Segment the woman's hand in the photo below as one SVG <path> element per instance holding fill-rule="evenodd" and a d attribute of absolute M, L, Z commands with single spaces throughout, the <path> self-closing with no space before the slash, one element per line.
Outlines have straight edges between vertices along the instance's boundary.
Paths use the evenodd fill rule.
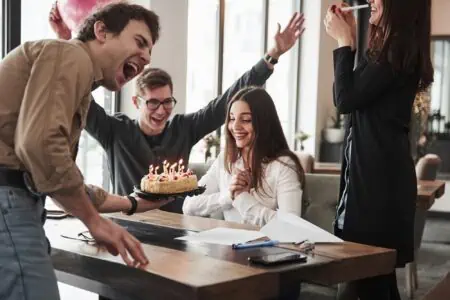
<path fill-rule="evenodd" d="M 70 40 L 72 35 L 70 30 L 63 20 L 60 14 L 57 6 L 57 2 L 56 1 L 53 5 L 51 10 L 49 14 L 49 23 L 53 31 L 57 36 L 59 39 Z"/>
<path fill-rule="evenodd" d="M 331 6 L 328 10 L 326 16 L 324 20 L 324 24 L 326 29 L 327 34 L 338 42 L 339 47 L 350 46 L 353 50 L 355 46 L 352 35 L 352 27 L 347 22 L 343 14 L 337 6 Z M 350 21 L 350 17 L 348 17 L 348 21 Z"/>
<path fill-rule="evenodd" d="M 355 50 L 356 48 L 356 37 L 357 25 L 355 17 L 353 12 L 351 11 L 347 11 L 345 12 L 339 11 L 342 15 L 347 24 L 349 25 L 351 29 L 352 39 L 352 49 Z M 338 5 L 338 8 L 348 7 L 351 6 L 347 3 L 343 2 L 342 3 Z"/>
<path fill-rule="evenodd" d="M 237 169 L 236 171 L 237 171 L 232 177 L 231 183 L 229 189 L 231 196 L 232 200 L 233 199 L 243 192 L 249 192 L 252 186 L 251 181 L 251 175 L 249 171 Z"/>
<path fill-rule="evenodd" d="M 109 219 L 98 216 L 92 218 L 89 222 L 85 223 L 91 234 L 95 240 L 99 247 L 105 247 L 108 251 L 110 253 L 115 256 L 119 254 L 128 266 L 142 268 L 148 264 L 148 260 L 143 249 L 141 244 L 138 240 L 122 227 L 115 223 Z"/>

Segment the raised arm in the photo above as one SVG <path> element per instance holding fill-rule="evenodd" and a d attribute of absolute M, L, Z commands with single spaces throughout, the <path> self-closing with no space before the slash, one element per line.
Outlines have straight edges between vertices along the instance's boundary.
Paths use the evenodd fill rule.
<path fill-rule="evenodd" d="M 218 158 L 214 162 L 211 167 L 199 182 L 199 186 L 205 185 L 206 189 L 203 194 L 191 197 L 186 197 L 186 198 L 183 204 L 183 213 L 187 215 L 204 216 L 210 216 L 211 214 L 231 208 L 231 199 L 228 194 L 224 194 L 221 196 L 220 190 L 221 170 L 223 170 L 223 154 L 220 154 Z"/>
<path fill-rule="evenodd" d="M 115 118 L 107 114 L 104 108 L 97 103 L 93 99 L 90 104 L 90 105 L 87 117 L 85 130 L 95 139 L 100 143 L 103 148 L 107 148 L 111 142 L 113 138 L 113 126 L 115 121 Z"/>
<path fill-rule="evenodd" d="M 356 110 L 362 109 L 372 104 L 392 83 L 395 79 L 394 73 L 390 64 L 386 63 L 375 63 L 364 60 L 354 73 L 354 63 L 356 39 L 355 40 L 356 24 L 353 14 L 350 12 L 343 12 L 330 6 L 324 20 L 324 24 L 328 35 L 337 41 L 338 47 L 333 53 L 335 82 L 333 88 L 334 103 L 339 113 L 344 114 L 350 113 Z"/>
<path fill-rule="evenodd" d="M 267 80 L 273 72 L 275 62 L 286 52 L 294 46 L 304 31 L 304 19 L 303 14 L 295 13 L 291 18 L 283 31 L 278 23 L 278 29 L 274 37 L 274 46 L 268 52 L 268 56 L 262 59 L 236 81 L 221 95 L 212 101 L 204 108 L 196 112 L 185 116 L 191 124 L 191 132 L 193 135 L 193 141 L 196 142 L 209 133 L 220 127 L 224 123 L 226 114 L 226 108 L 228 103 L 236 92 L 245 87 L 253 85 L 260 86 L 264 85 Z"/>
<path fill-rule="evenodd" d="M 278 162 L 273 162 L 278 164 L 278 178 L 276 187 L 270 187 L 272 191 L 276 191 L 275 195 L 277 203 L 278 210 L 285 212 L 292 213 L 298 216 L 301 216 L 302 201 L 302 193 L 301 184 L 295 171 L 290 167 Z M 237 209 L 246 223 L 263 226 L 268 222 L 276 215 L 276 211 L 262 204 L 251 194 L 247 192 L 242 192 L 237 196 L 233 202 L 233 206 Z M 270 190 L 266 192 L 270 194 Z"/>
<path fill-rule="evenodd" d="M 263 58 L 250 69 L 250 70 L 246 72 L 229 87 L 224 93 L 213 100 L 206 106 L 195 113 L 187 114 L 184 118 L 189 122 L 194 142 L 196 142 L 209 133 L 220 127 L 225 122 L 226 110 L 227 105 L 235 93 L 244 87 L 252 85 L 260 86 L 264 85 L 267 79 L 269 78 L 273 71 L 265 60 Z"/>
<path fill-rule="evenodd" d="M 336 49 L 333 53 L 334 61 L 334 72 L 335 76 L 334 91 L 334 103 L 339 112 L 345 114 L 350 113 L 356 110 L 363 109 L 379 99 L 386 89 L 395 82 L 395 74 L 390 64 L 386 63 L 381 63 L 363 62 L 362 71 L 356 73 L 353 71 L 354 61 L 354 53 L 349 46 Z"/>

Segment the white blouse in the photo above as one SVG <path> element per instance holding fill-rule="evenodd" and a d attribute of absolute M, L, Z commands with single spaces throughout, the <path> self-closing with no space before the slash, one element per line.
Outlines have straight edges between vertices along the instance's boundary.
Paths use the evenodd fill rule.
<path fill-rule="evenodd" d="M 232 200 L 230 195 L 229 188 L 231 183 L 232 175 L 227 172 L 224 166 L 224 155 L 222 152 L 199 182 L 200 186 L 205 185 L 206 189 L 204 193 L 200 195 L 186 198 L 183 205 L 183 213 L 188 215 L 201 216 L 205 217 L 221 212 L 223 213 L 225 220 L 262 226 L 275 216 L 277 210 L 290 213 L 301 216 L 302 200 L 302 193 L 301 184 L 295 171 L 290 166 L 295 167 L 294 163 L 288 156 L 281 157 L 265 166 L 263 183 L 264 191 L 260 188 L 259 194 L 253 189 L 248 192 L 243 192 Z M 243 170 L 243 162 L 241 158 L 235 163 L 235 167 Z"/>

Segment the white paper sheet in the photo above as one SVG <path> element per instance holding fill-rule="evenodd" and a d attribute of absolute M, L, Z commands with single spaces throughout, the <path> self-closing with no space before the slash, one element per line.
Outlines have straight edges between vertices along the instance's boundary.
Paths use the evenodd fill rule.
<path fill-rule="evenodd" d="M 235 243 L 243 243 L 260 238 L 265 236 L 262 232 L 256 231 L 238 229 L 224 228 L 219 227 L 213 229 L 200 232 L 196 234 L 176 238 L 176 239 L 188 241 L 193 242 L 200 242 L 217 244 L 226 245 L 231 245 Z"/>
<path fill-rule="evenodd" d="M 282 243 L 300 242 L 307 239 L 312 242 L 319 243 L 334 243 L 343 242 L 343 240 L 309 222 L 293 214 L 277 212 L 277 216 L 260 229 L 259 231 L 273 240 L 277 240 Z"/>

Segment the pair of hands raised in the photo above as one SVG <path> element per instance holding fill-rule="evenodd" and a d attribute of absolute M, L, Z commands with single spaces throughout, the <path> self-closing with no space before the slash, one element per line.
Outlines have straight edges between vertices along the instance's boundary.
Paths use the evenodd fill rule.
<path fill-rule="evenodd" d="M 330 6 L 325 17 L 324 22 L 325 28 L 328 35 L 337 41 L 340 47 L 345 46 L 351 46 L 352 50 L 356 49 L 356 21 L 352 11 L 346 11 L 348 12 L 341 11 L 341 8 L 350 6 L 346 3 L 340 3 L 342 4 L 334 5 Z"/>
<path fill-rule="evenodd" d="M 252 181 L 251 171 L 249 170 L 244 170 L 238 169 L 236 168 L 233 173 L 231 183 L 229 189 L 230 194 L 232 200 L 243 192 L 249 192 L 253 186 Z"/>

